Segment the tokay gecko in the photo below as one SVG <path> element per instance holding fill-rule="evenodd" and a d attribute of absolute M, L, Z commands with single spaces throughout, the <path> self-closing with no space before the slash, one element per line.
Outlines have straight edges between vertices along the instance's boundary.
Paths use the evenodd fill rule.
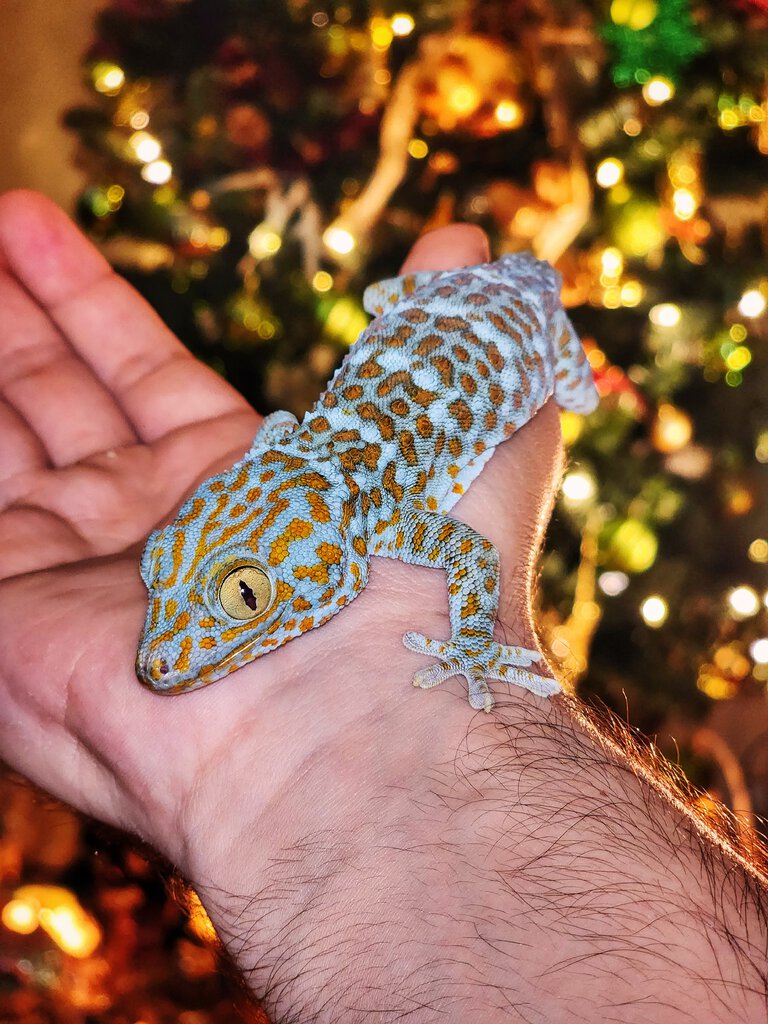
<path fill-rule="evenodd" d="M 587 414 L 598 402 L 589 365 L 559 299 L 560 277 L 547 263 L 516 253 L 492 263 L 445 272 L 417 272 L 369 286 L 363 304 L 375 318 L 352 347 L 323 395 L 301 423 L 287 411 L 265 418 L 248 453 L 230 469 L 204 482 L 182 506 L 174 523 L 149 535 L 140 570 L 149 592 L 149 605 L 137 659 L 138 678 L 156 692 L 177 693 L 205 686 L 332 618 L 366 587 L 371 554 L 445 570 L 452 636 L 433 640 L 413 631 L 404 635 L 405 647 L 438 660 L 415 673 L 414 686 L 431 687 L 455 675 L 466 678 L 472 708 L 492 708 L 488 679 L 509 681 L 545 697 L 560 691 L 558 682 L 529 670 L 541 654 L 494 640 L 499 598 L 499 557 L 492 543 L 447 513 L 483 468 L 497 446 L 530 420 L 553 394 L 561 407 Z"/>

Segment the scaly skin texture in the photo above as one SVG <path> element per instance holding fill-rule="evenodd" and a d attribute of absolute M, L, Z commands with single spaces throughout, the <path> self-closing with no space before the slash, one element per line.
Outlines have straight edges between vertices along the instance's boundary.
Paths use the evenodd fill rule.
<path fill-rule="evenodd" d="M 438 660 L 415 674 L 414 685 L 427 688 L 458 674 L 467 680 L 471 707 L 491 709 L 489 678 L 515 683 L 543 697 L 561 691 L 558 682 L 528 670 L 541 653 L 497 642 L 493 635 L 499 603 L 499 558 L 493 544 L 447 513 L 483 468 L 496 446 L 529 421 L 552 395 L 562 407 L 585 413 L 595 408 L 597 396 L 586 359 L 559 300 L 559 277 L 548 264 L 518 253 L 494 262 L 452 272 L 412 273 L 369 287 L 364 305 L 376 318 L 350 351 L 326 391 L 301 424 L 285 411 L 268 416 L 244 459 L 201 485 L 182 507 L 175 522 L 150 536 L 142 559 L 141 574 L 149 591 L 149 607 L 137 657 L 137 676 L 156 692 L 177 693 L 206 685 L 330 619 L 365 588 L 371 554 L 444 569 L 447 580 L 452 637 L 438 641 L 410 631 L 403 637 L 406 647 Z"/>

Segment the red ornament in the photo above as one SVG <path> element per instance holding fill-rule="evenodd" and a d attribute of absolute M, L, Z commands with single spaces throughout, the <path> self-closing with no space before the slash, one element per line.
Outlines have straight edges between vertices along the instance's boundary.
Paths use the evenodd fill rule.
<path fill-rule="evenodd" d="M 742 10 L 753 13 L 757 12 L 764 15 L 768 15 L 768 0 L 734 0 L 734 6 Z"/>

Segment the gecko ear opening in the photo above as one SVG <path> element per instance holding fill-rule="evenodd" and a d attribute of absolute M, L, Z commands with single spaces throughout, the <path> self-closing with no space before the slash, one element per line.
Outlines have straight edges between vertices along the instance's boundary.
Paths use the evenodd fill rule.
<path fill-rule="evenodd" d="M 164 530 L 155 530 L 150 533 L 145 544 L 140 563 L 140 572 L 142 580 L 147 588 L 151 589 L 153 581 L 153 566 L 156 561 L 156 557 L 165 532 Z"/>

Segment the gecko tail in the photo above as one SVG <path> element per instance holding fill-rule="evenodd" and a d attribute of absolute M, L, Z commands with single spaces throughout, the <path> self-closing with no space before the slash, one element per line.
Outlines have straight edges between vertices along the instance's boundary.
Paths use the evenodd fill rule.
<path fill-rule="evenodd" d="M 553 325 L 556 362 L 554 397 L 560 407 L 582 414 L 592 413 L 599 403 L 599 395 L 596 388 L 591 368 L 580 340 L 566 312 L 561 308 L 555 313 Z"/>
<path fill-rule="evenodd" d="M 421 287 L 428 284 L 445 273 L 444 271 L 422 271 L 386 279 L 373 284 L 367 287 L 363 295 L 363 304 L 365 311 L 375 317 L 386 314 L 395 308 L 402 302 L 408 299 Z"/>

